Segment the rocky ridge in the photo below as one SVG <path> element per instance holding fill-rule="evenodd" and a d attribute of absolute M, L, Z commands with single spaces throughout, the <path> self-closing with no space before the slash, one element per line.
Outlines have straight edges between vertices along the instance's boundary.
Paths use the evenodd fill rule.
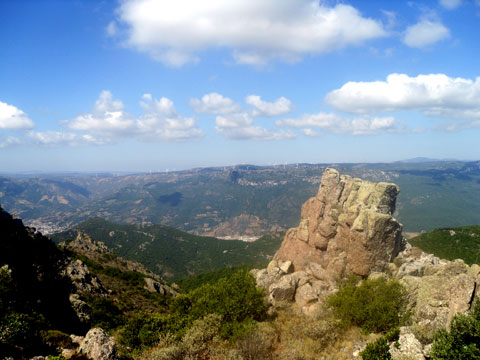
<path fill-rule="evenodd" d="M 287 302 L 294 302 L 305 315 L 314 314 L 328 296 L 338 290 L 338 281 L 354 274 L 365 278 L 384 277 L 398 279 L 406 288 L 408 295 L 408 308 L 412 313 L 412 325 L 401 328 L 399 348 L 392 347 L 392 355 L 396 358 L 403 358 L 424 360 L 430 351 L 433 331 L 447 327 L 455 314 L 468 310 L 474 300 L 480 293 L 477 289 L 480 282 L 480 265 L 467 266 L 462 260 L 449 261 L 440 259 L 408 244 L 401 235 L 402 227 L 392 216 L 399 188 L 395 184 L 385 183 L 373 183 L 341 175 L 335 169 L 326 169 L 317 195 L 303 205 L 299 226 L 287 231 L 281 247 L 265 270 L 252 270 L 258 285 L 266 290 L 268 302 L 274 306 Z M 358 356 L 359 350 L 353 356 Z"/>
<path fill-rule="evenodd" d="M 175 297 L 180 293 L 175 288 L 166 284 L 164 280 L 158 275 L 147 269 L 141 264 L 135 261 L 129 260 L 116 256 L 103 242 L 95 241 L 87 234 L 78 231 L 76 238 L 70 241 L 59 244 L 60 247 L 82 255 L 105 266 L 110 266 L 118 269 L 122 271 L 134 271 L 145 275 L 145 289 L 151 292 L 156 292 L 162 295 L 170 294 Z M 77 260 L 71 262 L 67 268 L 67 274 L 72 280 L 80 292 L 86 292 L 92 294 L 102 293 L 106 291 L 96 282 L 96 278 L 90 279 L 88 275 L 80 276 L 88 270 L 81 260 Z"/>

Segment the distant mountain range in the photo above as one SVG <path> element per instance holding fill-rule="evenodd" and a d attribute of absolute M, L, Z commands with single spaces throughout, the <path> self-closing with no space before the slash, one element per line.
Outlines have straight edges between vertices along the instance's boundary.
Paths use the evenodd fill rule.
<path fill-rule="evenodd" d="M 404 231 L 417 232 L 445 226 L 457 226 L 480 223 L 480 162 L 436 161 L 432 159 L 418 158 L 405 162 L 370 164 L 295 164 L 276 166 L 243 165 L 228 167 L 201 168 L 178 172 L 114 176 L 106 174 L 100 175 L 81 175 L 10 177 L 0 177 L 0 202 L 6 210 L 23 218 L 28 225 L 36 227 L 43 232 L 51 233 L 67 229 L 92 217 L 100 217 L 116 223 L 137 224 L 161 224 L 199 235 L 221 237 L 257 237 L 272 231 L 284 230 L 297 224 L 302 203 L 317 193 L 322 173 L 327 166 L 335 167 L 342 173 L 373 181 L 396 182 L 401 188 L 395 215 L 404 225 Z"/>

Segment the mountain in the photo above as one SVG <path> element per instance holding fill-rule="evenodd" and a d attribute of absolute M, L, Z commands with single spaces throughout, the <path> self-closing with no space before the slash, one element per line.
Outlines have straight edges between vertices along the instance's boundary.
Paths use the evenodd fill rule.
<path fill-rule="evenodd" d="M 23 218 L 27 224 L 48 233 L 64 230 L 95 216 L 117 223 L 136 224 L 148 223 L 168 225 L 197 235 L 234 238 L 245 237 L 257 237 L 272 231 L 284 230 L 295 225 L 300 213 L 301 205 L 317 192 L 319 183 L 326 164 L 292 164 L 283 166 L 261 166 L 247 165 L 197 169 L 169 173 L 135 174 L 117 176 L 105 174 L 93 175 L 63 175 L 35 177 L 0 177 L 0 201 L 5 209 Z M 419 232 L 445 226 L 459 226 L 480 223 L 480 162 L 437 161 L 432 162 L 405 162 L 370 164 L 338 164 L 328 165 L 346 174 L 370 181 L 396 182 L 400 187 L 395 216 L 404 226 L 406 232 Z"/>
<path fill-rule="evenodd" d="M 117 359 L 115 342 L 101 329 L 91 328 L 101 326 L 104 330 L 112 331 L 122 326 L 137 312 L 164 312 L 171 298 L 177 296 L 178 292 L 167 285 L 159 276 L 148 271 L 142 265 L 116 256 L 104 245 L 82 235 L 59 247 L 49 239 L 33 229 L 24 226 L 21 221 L 0 208 L 0 355 L 17 359 L 31 358 L 36 355 L 55 355 L 62 351 L 67 358 L 84 359 Z"/>
<path fill-rule="evenodd" d="M 128 225 L 116 224 L 100 218 L 93 218 L 79 224 L 67 231 L 51 235 L 51 239 L 57 243 L 68 241 L 77 238 L 79 233 L 85 234 L 95 241 L 103 243 L 116 254 L 125 258 L 137 261 L 142 264 L 148 269 L 170 280 L 178 279 L 203 272 L 230 266 L 250 264 L 264 264 L 268 263 L 279 246 L 281 239 L 281 234 L 274 233 L 264 236 L 253 242 L 248 242 L 237 240 L 222 240 L 211 237 L 203 237 L 187 233 L 168 226 L 143 224 L 139 225 Z"/>

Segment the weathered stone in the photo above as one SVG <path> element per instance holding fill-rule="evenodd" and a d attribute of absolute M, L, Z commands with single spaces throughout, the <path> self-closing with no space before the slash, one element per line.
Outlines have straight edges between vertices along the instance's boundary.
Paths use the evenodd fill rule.
<path fill-rule="evenodd" d="M 306 202 L 303 206 L 299 227 L 288 230 L 281 247 L 273 259 L 280 261 L 292 260 L 295 270 L 305 269 L 318 279 L 327 280 L 336 280 L 352 274 L 367 276 L 373 271 L 382 271 L 388 262 L 392 260 L 404 246 L 401 233 L 402 227 L 392 216 L 399 188 L 394 184 L 369 182 L 348 176 L 340 175 L 335 169 L 326 169 L 317 195 Z M 312 262 L 317 267 L 312 269 Z"/>
<path fill-rule="evenodd" d="M 312 286 L 308 283 L 298 287 L 295 294 L 295 302 L 301 307 L 303 307 L 310 303 L 315 302 L 318 300 L 317 294 L 316 293 Z"/>
<path fill-rule="evenodd" d="M 87 303 L 80 299 L 80 296 L 77 294 L 70 294 L 69 296 L 69 300 L 79 320 L 84 323 L 89 323 L 91 316 L 92 311 L 90 307 Z"/>
<path fill-rule="evenodd" d="M 151 292 L 155 292 L 160 294 L 163 295 L 170 294 L 175 297 L 176 295 L 177 297 L 179 293 L 172 288 L 153 279 L 149 278 L 144 278 L 145 284 L 146 282 L 145 289 L 146 289 Z"/>
<path fill-rule="evenodd" d="M 269 299 L 270 303 L 274 304 L 279 302 L 290 301 L 294 299 L 297 283 L 296 278 L 290 274 L 280 277 L 280 279 L 274 283 L 269 287 Z"/>
<path fill-rule="evenodd" d="M 101 284 L 99 280 L 96 276 L 92 276 L 89 271 L 87 267 L 81 260 L 77 259 L 77 260 L 69 262 L 64 271 L 65 275 L 70 278 L 77 291 L 81 293 L 94 294 L 106 294 L 106 290 Z"/>
<path fill-rule="evenodd" d="M 400 330 L 400 335 L 398 341 L 398 347 L 394 345 L 390 346 L 390 353 L 393 359 L 404 360 L 425 360 L 424 352 L 423 351 L 423 347 L 419 340 L 410 332 L 408 328 L 402 327 Z"/>
<path fill-rule="evenodd" d="M 282 272 L 286 274 L 289 274 L 293 272 L 294 268 L 294 267 L 291 261 L 288 260 L 282 263 L 281 263 L 279 267 Z"/>
<path fill-rule="evenodd" d="M 261 269 L 263 270 L 251 271 L 254 276 L 256 280 L 257 285 L 267 291 L 268 291 L 270 287 L 274 282 L 279 280 L 280 278 L 280 274 L 276 273 L 278 274 L 273 275 L 269 274 L 267 269 Z"/>
<path fill-rule="evenodd" d="M 118 360 L 116 345 L 112 338 L 105 333 L 105 331 L 100 328 L 95 328 L 90 330 L 89 330 L 85 337 L 81 343 L 79 349 L 80 353 L 84 354 L 89 358 L 95 360 Z"/>

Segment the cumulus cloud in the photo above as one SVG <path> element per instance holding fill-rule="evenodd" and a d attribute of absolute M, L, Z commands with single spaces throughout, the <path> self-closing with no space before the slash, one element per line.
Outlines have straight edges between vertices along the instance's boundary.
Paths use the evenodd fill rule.
<path fill-rule="evenodd" d="M 316 114 L 305 114 L 298 118 L 293 118 L 277 120 L 275 125 L 282 127 L 290 127 L 302 129 L 302 131 L 306 136 L 317 137 L 327 132 L 341 134 L 364 135 L 374 135 L 383 132 L 398 132 L 399 130 L 397 123 L 394 117 L 376 117 L 364 116 L 351 119 L 332 113 L 320 113 Z"/>
<path fill-rule="evenodd" d="M 339 110 L 351 113 L 367 114 L 405 110 L 420 110 L 424 115 L 454 119 L 465 119 L 469 120 L 480 119 L 480 76 L 474 80 L 462 78 L 455 78 L 442 74 L 419 75 L 415 78 L 404 74 L 390 74 L 385 81 L 363 82 L 348 82 L 340 88 L 327 94 L 325 101 Z"/>
<path fill-rule="evenodd" d="M 139 138 L 144 141 L 157 141 L 161 140 L 174 141 L 179 141 L 202 137 L 205 133 L 195 126 L 195 120 L 192 118 L 185 117 L 177 113 L 173 103 L 170 99 L 163 97 L 157 100 L 153 98 L 149 93 L 143 96 L 144 100 L 140 103 L 145 112 L 136 122 Z"/>
<path fill-rule="evenodd" d="M 118 10 L 119 21 L 127 27 L 129 45 L 169 65 L 180 66 L 188 62 L 198 61 L 198 55 L 201 51 L 211 48 L 229 48 L 236 62 L 253 65 L 262 65 L 273 59 L 278 59 L 289 62 L 299 61 L 305 54 L 319 54 L 350 46 L 358 46 L 368 40 L 387 36 L 382 23 L 376 20 L 364 17 L 357 9 L 349 5 L 341 4 L 332 7 L 316 0 L 259 0 L 207 0 L 203 1 L 189 0 L 166 1 L 160 0 L 124 0 Z"/>
<path fill-rule="evenodd" d="M 422 48 L 426 47 L 442 40 L 448 39 L 450 37 L 450 33 L 449 29 L 444 26 L 441 22 L 437 21 L 433 21 L 426 19 L 424 19 L 414 25 L 410 26 L 406 29 L 403 41 L 408 47 Z"/>
<path fill-rule="evenodd" d="M 135 117 L 125 112 L 123 103 L 119 100 L 115 100 L 109 91 L 102 91 L 94 106 L 92 113 L 85 114 L 78 116 L 72 120 L 64 122 L 64 125 L 73 130 L 81 131 L 89 133 L 95 138 L 99 136 L 107 140 L 102 141 L 114 141 L 120 138 L 131 137 L 135 138 L 141 141 L 178 141 L 196 138 L 203 136 L 203 131 L 196 126 L 194 118 L 186 118 L 176 112 L 173 102 L 167 98 L 163 97 L 157 100 L 150 94 L 143 95 L 140 105 L 145 112 L 139 117 Z"/>
<path fill-rule="evenodd" d="M 190 101 L 190 105 L 196 112 L 200 113 L 223 114 L 237 113 L 241 111 L 241 106 L 236 103 L 231 99 L 217 93 L 210 93 L 205 95 L 200 99 L 193 99 Z"/>
<path fill-rule="evenodd" d="M 0 101 L 0 130 L 11 130 L 28 129 L 34 127 L 34 122 L 21 110 L 14 106 Z"/>
<path fill-rule="evenodd" d="M 281 97 L 274 102 L 267 102 L 262 100 L 260 96 L 254 95 L 250 95 L 246 97 L 245 102 L 250 105 L 254 106 L 253 116 L 266 117 L 271 117 L 286 114 L 291 111 L 291 101 L 285 98 L 286 97 Z"/>
<path fill-rule="evenodd" d="M 440 5 L 445 8 L 449 10 L 451 10 L 455 9 L 461 5 L 462 4 L 462 0 L 439 0 Z"/>
<path fill-rule="evenodd" d="M 254 123 L 256 117 L 272 117 L 290 112 L 291 104 L 290 100 L 282 97 L 273 102 L 267 102 L 262 100 L 260 96 L 254 95 L 248 95 L 244 101 L 254 109 L 247 109 L 229 98 L 217 93 L 205 94 L 201 99 L 191 99 L 190 104 L 198 113 L 208 113 L 216 115 L 215 122 L 215 130 L 219 133 L 229 138 L 239 140 L 281 140 L 295 137 L 295 134 L 290 131 L 269 130 Z"/>

